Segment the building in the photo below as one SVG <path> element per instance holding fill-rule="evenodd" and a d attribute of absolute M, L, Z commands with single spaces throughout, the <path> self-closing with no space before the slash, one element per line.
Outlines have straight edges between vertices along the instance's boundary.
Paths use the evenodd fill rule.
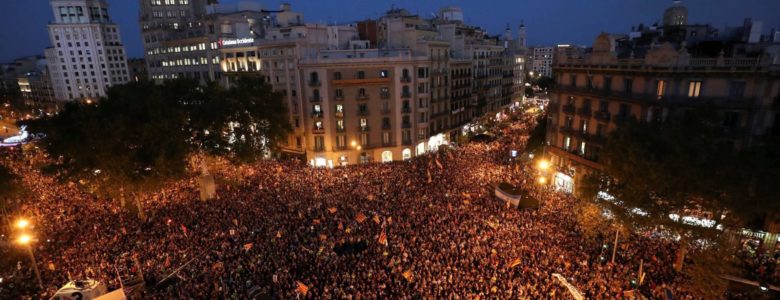
<path fill-rule="evenodd" d="M 145 56 L 149 78 L 159 83 L 167 79 L 184 78 L 194 78 L 202 83 L 221 80 L 220 57 L 219 48 L 223 45 L 242 45 L 251 44 L 253 39 L 264 36 L 267 13 L 262 10 L 259 4 L 252 2 L 240 2 L 234 5 L 218 4 L 216 0 L 140 0 L 140 21 L 144 44 Z"/>
<path fill-rule="evenodd" d="M 137 58 L 133 59 L 128 59 L 128 67 L 130 76 L 130 80 L 136 82 L 145 81 L 150 79 L 148 76 L 148 71 L 145 59 L 141 58 Z"/>
<path fill-rule="evenodd" d="M 111 20 L 108 11 L 108 3 L 104 0 L 50 0 L 54 16 L 54 21 L 48 25 L 49 34 L 52 47 L 45 50 L 48 67 L 55 99 L 59 101 L 70 101 L 79 99 L 103 97 L 110 86 L 129 82 L 129 76 L 127 68 L 125 47 L 122 43 L 118 26 Z"/>
<path fill-rule="evenodd" d="M 46 59 L 42 57 L 38 57 L 37 63 L 34 69 L 18 75 L 17 80 L 17 84 L 22 97 L 26 105 L 33 106 L 50 103 L 54 101 L 54 95 L 51 83 Z"/>
<path fill-rule="evenodd" d="M 708 25 L 687 25 L 686 11 L 677 2 L 664 15 L 665 24 L 661 26 L 637 26 L 629 35 L 601 33 L 587 53 L 578 51 L 556 56 L 553 71 L 557 86 L 551 94 L 547 133 L 547 152 L 557 170 L 552 181 L 557 189 L 575 193 L 584 174 L 600 169 L 599 151 L 605 144 L 605 136 L 626 120 L 633 119 L 642 121 L 661 120 L 699 105 L 712 104 L 717 108 L 723 119 L 720 141 L 723 147 L 741 148 L 750 146 L 758 136 L 780 132 L 780 50 L 777 43 L 765 38 L 754 38 L 753 22 L 746 22 L 741 29 L 717 30 Z"/>
<path fill-rule="evenodd" d="M 530 71 L 534 72 L 534 76 L 539 76 L 552 77 L 552 68 L 553 60 L 555 52 L 555 47 L 535 47 L 531 49 L 531 61 L 532 65 Z"/>
<path fill-rule="evenodd" d="M 284 3 L 278 11 L 271 12 L 263 35 L 243 45 L 220 45 L 222 70 L 225 74 L 221 82 L 229 87 L 234 76 L 253 74 L 264 77 L 275 89 L 283 94 L 288 105 L 293 131 L 283 148 L 287 151 L 304 155 L 311 165 L 331 167 L 358 163 L 403 160 L 432 151 L 455 140 L 463 127 L 477 117 L 490 113 L 499 113 L 510 104 L 515 80 L 513 51 L 500 36 L 489 36 L 483 29 L 463 24 L 461 9 L 451 7 L 443 9 L 437 16 L 427 19 L 400 9 L 392 9 L 376 20 L 364 20 L 355 24 L 331 25 L 306 23 L 302 15 L 291 10 L 290 5 Z"/>

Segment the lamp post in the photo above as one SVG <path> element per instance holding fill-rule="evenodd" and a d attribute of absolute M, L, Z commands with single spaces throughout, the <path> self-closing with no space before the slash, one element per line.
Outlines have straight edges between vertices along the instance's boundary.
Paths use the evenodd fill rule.
<path fill-rule="evenodd" d="M 34 272 L 40 289 L 42 290 L 44 289 L 42 281 L 37 265 L 31 244 L 32 239 L 31 235 L 23 234 L 18 238 L 17 242 L 28 250 L 28 253 L 30 256 Z"/>

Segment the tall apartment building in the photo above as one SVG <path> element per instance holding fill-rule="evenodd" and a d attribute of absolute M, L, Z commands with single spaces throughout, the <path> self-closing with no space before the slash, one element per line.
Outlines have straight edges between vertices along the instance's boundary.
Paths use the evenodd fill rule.
<path fill-rule="evenodd" d="M 532 71 L 540 76 L 552 77 L 552 68 L 553 60 L 555 53 L 555 47 L 534 47 L 531 51 L 532 69 L 529 71 Z"/>
<path fill-rule="evenodd" d="M 219 47 L 224 44 L 233 45 L 251 43 L 252 39 L 263 36 L 265 27 L 263 23 L 265 14 L 257 3 L 241 2 L 235 5 L 217 4 L 217 0 L 140 0 L 140 20 L 147 66 L 148 77 L 158 83 L 167 79 L 184 78 L 193 78 L 203 82 L 220 80 L 221 76 Z"/>
<path fill-rule="evenodd" d="M 606 142 L 605 135 L 630 118 L 642 121 L 662 120 L 671 115 L 683 115 L 686 110 L 701 105 L 714 105 L 722 116 L 720 144 L 725 147 L 748 147 L 759 135 L 780 134 L 780 51 L 777 43 L 767 39 L 750 39 L 754 22 L 746 22 L 742 28 L 730 28 L 720 31 L 708 25 L 687 25 L 687 12 L 676 3 L 664 16 L 665 24 L 659 27 L 643 27 L 630 35 L 598 35 L 589 54 L 558 55 L 554 67 L 554 76 L 558 87 L 551 93 L 547 135 L 548 151 L 557 170 L 552 181 L 557 188 L 569 192 L 576 192 L 583 175 L 600 168 L 599 152 Z"/>
<path fill-rule="evenodd" d="M 448 143 L 460 133 L 460 128 L 476 117 L 489 112 L 500 112 L 509 102 L 503 94 L 506 76 L 513 75 L 499 37 L 486 38 L 483 30 L 462 24 L 462 13 L 443 13 L 432 19 L 425 19 L 402 9 L 394 9 L 378 19 L 346 25 L 306 24 L 301 14 L 294 12 L 285 4 L 271 16 L 264 36 L 254 39 L 251 45 L 223 45 L 221 65 L 226 75 L 221 81 L 229 87 L 234 76 L 253 72 L 264 77 L 274 88 L 285 96 L 290 112 L 290 121 L 294 129 L 285 146 L 286 151 L 304 154 L 312 165 L 329 167 L 375 161 L 383 162 L 406 159 L 434 150 Z"/>
<path fill-rule="evenodd" d="M 112 85 L 125 83 L 129 81 L 126 59 L 126 54 L 117 25 L 111 21 L 108 12 L 108 3 L 104 0 L 51 0 L 51 5 L 54 15 L 54 20 L 48 27 L 52 47 L 45 50 L 50 77 L 55 99 L 61 101 L 100 97 L 105 96 L 107 89 Z"/>

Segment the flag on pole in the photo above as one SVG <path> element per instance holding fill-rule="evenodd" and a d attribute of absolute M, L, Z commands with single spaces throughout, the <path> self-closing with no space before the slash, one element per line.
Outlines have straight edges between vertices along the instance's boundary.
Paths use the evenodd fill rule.
<path fill-rule="evenodd" d="M 253 247 L 253 243 L 248 243 L 243 246 L 244 250 L 248 251 Z"/>
<path fill-rule="evenodd" d="M 430 169 L 427 170 L 428 183 L 431 183 L 432 181 L 432 177 L 430 171 Z"/>
<path fill-rule="evenodd" d="M 335 207 L 332 207 L 328 208 L 328 211 L 331 213 L 335 213 L 337 212 L 337 208 Z"/>
<path fill-rule="evenodd" d="M 402 275 L 408 282 L 412 282 L 413 278 L 413 273 L 411 269 L 408 270 L 402 273 Z"/>
<path fill-rule="evenodd" d="M 355 218 L 358 223 L 362 223 L 367 219 L 366 215 L 361 212 L 359 212 Z"/>
<path fill-rule="evenodd" d="M 296 292 L 300 294 L 306 295 L 308 292 L 308 286 L 299 281 L 296 281 Z"/>
<path fill-rule="evenodd" d="M 376 224 L 380 224 L 380 220 L 379 215 L 374 215 L 372 219 Z"/>

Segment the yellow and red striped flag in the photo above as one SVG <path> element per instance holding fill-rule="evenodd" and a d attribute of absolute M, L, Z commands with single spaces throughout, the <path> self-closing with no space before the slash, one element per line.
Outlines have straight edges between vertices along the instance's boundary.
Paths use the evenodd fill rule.
<path fill-rule="evenodd" d="M 308 292 L 308 286 L 299 281 L 296 281 L 296 292 L 298 292 L 300 294 L 306 295 Z"/>
<path fill-rule="evenodd" d="M 379 215 L 374 215 L 372 219 L 376 224 L 380 224 L 380 220 Z"/>
<path fill-rule="evenodd" d="M 363 223 L 367 218 L 365 214 L 361 212 L 359 212 L 356 216 L 355 218 L 358 223 Z"/>
<path fill-rule="evenodd" d="M 402 273 L 402 275 L 408 282 L 412 282 L 413 278 L 413 274 L 412 269 L 410 269 Z"/>
<path fill-rule="evenodd" d="M 249 250 L 253 247 L 253 243 L 248 243 L 243 246 L 244 250 L 248 251 Z"/>
<path fill-rule="evenodd" d="M 379 236 L 378 241 L 378 243 L 383 245 L 388 246 L 388 242 L 386 233 L 384 229 L 383 229 Z"/>
<path fill-rule="evenodd" d="M 520 258 L 516 258 L 508 263 L 508 268 L 511 269 L 521 264 L 521 260 Z"/>

